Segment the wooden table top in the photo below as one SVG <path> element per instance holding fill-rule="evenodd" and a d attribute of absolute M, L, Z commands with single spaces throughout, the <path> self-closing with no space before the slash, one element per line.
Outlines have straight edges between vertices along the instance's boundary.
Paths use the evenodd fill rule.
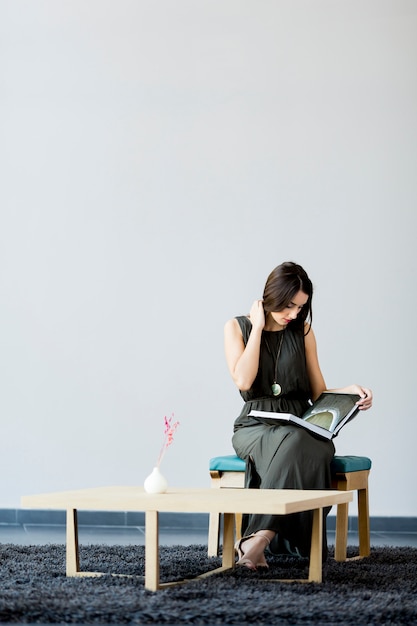
<path fill-rule="evenodd" d="M 65 509 L 96 510 L 182 512 L 209 513 L 240 513 L 287 514 L 326 507 L 352 501 L 353 491 L 321 490 L 295 490 L 287 489 L 269 490 L 265 489 L 201 488 L 169 488 L 164 494 L 147 494 L 142 487 L 128 486 L 108 486 L 33 495 L 21 496 L 21 508 Z"/>

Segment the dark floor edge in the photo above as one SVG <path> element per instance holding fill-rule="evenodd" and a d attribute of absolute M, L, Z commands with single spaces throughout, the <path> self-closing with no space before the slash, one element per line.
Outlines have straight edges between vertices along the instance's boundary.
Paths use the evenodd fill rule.
<path fill-rule="evenodd" d="M 30 524 L 43 525 L 62 525 L 66 523 L 66 512 L 62 510 L 48 510 L 8 509 L 0 509 L 0 524 L 18 526 Z M 79 525 L 98 526 L 141 527 L 145 526 L 145 516 L 143 512 L 113 511 L 78 511 L 78 521 Z M 200 513 L 160 513 L 160 526 L 171 528 L 203 529 L 208 528 L 209 514 Z M 417 532 L 417 517 L 406 517 L 370 516 L 370 527 L 372 532 Z M 356 531 L 358 527 L 358 520 L 356 516 L 349 516 L 349 530 Z M 335 530 L 335 515 L 329 515 L 327 519 L 327 530 Z"/>

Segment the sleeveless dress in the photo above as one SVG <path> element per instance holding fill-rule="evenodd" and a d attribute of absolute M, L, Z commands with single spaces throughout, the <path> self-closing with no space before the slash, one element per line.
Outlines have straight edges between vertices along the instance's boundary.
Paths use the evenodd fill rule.
<path fill-rule="evenodd" d="M 253 409 L 277 412 L 285 412 L 300 416 L 310 407 L 311 392 L 307 372 L 303 329 L 289 325 L 284 331 L 262 331 L 259 368 L 251 389 L 240 393 L 245 403 L 239 416 L 235 421 L 232 443 L 237 455 L 246 461 L 245 488 L 286 489 L 329 489 L 331 485 L 330 463 L 335 451 L 332 441 L 324 440 L 299 427 L 269 419 L 252 417 L 248 415 Z M 259 530 L 271 530 L 277 533 L 269 548 L 274 553 L 286 553 L 306 557 L 310 554 L 312 522 L 312 511 L 281 516 L 253 514 L 243 516 L 242 535 L 247 536 Z M 246 345 L 253 325 L 247 317 L 242 316 L 237 318 Z M 271 386 L 275 379 L 276 359 L 280 348 L 277 370 L 277 382 L 283 387 L 280 396 L 273 396 Z M 323 531 L 323 557 L 327 557 L 326 526 L 324 518 Z"/>

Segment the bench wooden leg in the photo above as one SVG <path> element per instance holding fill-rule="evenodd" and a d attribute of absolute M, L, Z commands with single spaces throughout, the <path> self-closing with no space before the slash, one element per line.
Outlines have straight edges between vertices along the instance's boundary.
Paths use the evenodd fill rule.
<path fill-rule="evenodd" d="M 369 519 L 368 470 L 353 472 L 348 472 L 344 474 L 339 474 L 332 486 L 342 491 L 353 490 L 357 490 L 358 518 L 359 550 L 359 555 L 354 557 L 347 558 L 348 516 L 348 504 L 339 504 L 337 507 L 336 528 L 335 555 L 335 561 L 343 561 L 362 558 L 370 555 L 370 524 Z"/>
<path fill-rule="evenodd" d="M 212 513 L 209 516 L 208 546 L 208 557 L 214 557 L 218 555 L 219 547 L 220 520 L 220 514 Z"/>
<path fill-rule="evenodd" d="M 235 539 L 240 541 L 241 537 L 241 531 L 243 514 L 239 513 L 238 513 L 236 514 L 235 515 Z"/>
<path fill-rule="evenodd" d="M 358 492 L 358 521 L 359 543 L 359 553 L 360 557 L 365 557 L 370 555 L 370 535 L 369 512 L 368 489 L 360 489 Z"/>
<path fill-rule="evenodd" d="M 220 523 L 221 515 L 211 513 L 209 516 L 208 546 L 208 557 L 214 557 L 219 555 Z M 237 513 L 234 517 L 235 517 L 234 526 L 234 532 L 235 540 L 239 540 L 241 537 L 241 533 L 242 519 L 243 515 L 241 513 Z"/>

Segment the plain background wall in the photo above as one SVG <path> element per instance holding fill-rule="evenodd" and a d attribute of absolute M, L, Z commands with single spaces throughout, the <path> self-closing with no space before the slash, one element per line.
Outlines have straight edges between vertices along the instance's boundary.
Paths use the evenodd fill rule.
<path fill-rule="evenodd" d="M 371 515 L 416 516 L 415 463 L 416 434 L 415 365 L 417 146 L 417 2 L 405 0 L 0 0 L 0 211 L 0 384 L 2 507 L 17 507 L 22 494 L 110 484 L 141 484 L 154 465 L 162 442 L 164 414 L 182 422 L 161 466 L 171 486 L 209 486 L 208 458 L 233 452 L 229 439 L 242 402 L 227 372 L 223 351 L 223 325 L 229 317 L 247 313 L 253 300 L 260 297 L 269 271 L 286 259 L 304 264 L 315 285 L 314 322 L 322 368 L 329 388 L 357 382 L 374 389 L 375 405 L 346 428 L 336 440 L 338 454 L 363 454 L 372 457 Z"/>

